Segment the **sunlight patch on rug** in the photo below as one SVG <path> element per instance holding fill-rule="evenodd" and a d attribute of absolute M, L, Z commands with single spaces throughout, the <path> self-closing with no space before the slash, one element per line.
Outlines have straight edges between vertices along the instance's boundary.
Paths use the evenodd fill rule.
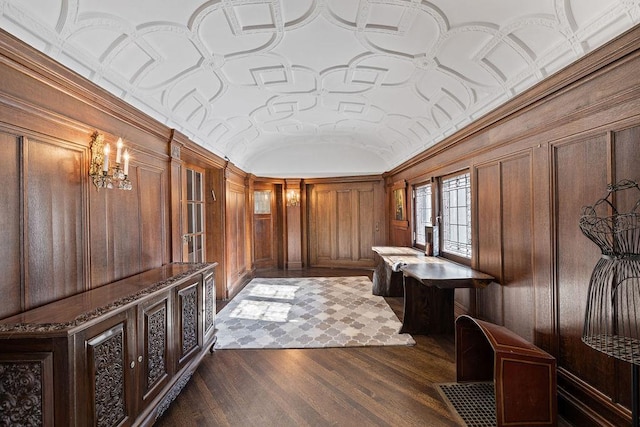
<path fill-rule="evenodd" d="M 291 304 L 276 302 L 242 300 L 230 315 L 230 318 L 250 320 L 259 320 L 279 322 L 287 322 L 288 314 L 292 306 Z"/>
<path fill-rule="evenodd" d="M 304 348 L 374 346 L 397 345 L 414 345 L 416 341 L 408 334 L 397 334 L 402 324 L 383 298 L 372 294 L 372 283 L 367 276 L 350 277 L 270 278 L 254 279 L 216 315 L 216 349 Z"/>
<path fill-rule="evenodd" d="M 295 294 L 299 287 L 297 286 L 281 285 L 260 283 L 256 283 L 252 288 L 249 295 L 252 297 L 262 297 L 279 299 L 294 300 Z"/>

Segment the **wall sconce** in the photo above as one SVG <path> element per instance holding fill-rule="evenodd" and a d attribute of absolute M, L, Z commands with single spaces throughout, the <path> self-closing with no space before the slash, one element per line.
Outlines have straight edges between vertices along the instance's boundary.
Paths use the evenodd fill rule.
<path fill-rule="evenodd" d="M 295 207 L 300 205 L 300 194 L 298 190 L 294 190 L 292 189 L 287 191 L 286 198 L 286 206 L 289 207 Z"/>
<path fill-rule="evenodd" d="M 96 131 L 92 134 L 91 149 L 91 162 L 89 172 L 94 184 L 98 189 L 103 188 L 111 189 L 115 188 L 123 190 L 132 190 L 132 184 L 128 177 L 129 162 L 130 156 L 128 150 L 123 150 L 123 143 L 121 138 L 118 138 L 115 161 L 115 165 L 110 167 L 110 161 L 109 157 L 110 151 L 110 145 L 104 143 L 104 136 Z"/>

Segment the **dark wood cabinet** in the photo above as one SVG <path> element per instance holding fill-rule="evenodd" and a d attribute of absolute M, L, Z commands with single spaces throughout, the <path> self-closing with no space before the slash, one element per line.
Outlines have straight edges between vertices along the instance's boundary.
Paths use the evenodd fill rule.
<path fill-rule="evenodd" d="M 151 425 L 164 411 L 186 383 L 202 358 L 213 344 L 215 316 L 215 264 L 195 264 L 179 263 L 168 265 L 89 291 L 60 300 L 0 321 L 0 386 L 5 391 L 0 397 L 0 424 L 95 426 Z"/>
<path fill-rule="evenodd" d="M 206 343 L 210 343 L 214 341 L 215 328 L 216 302 L 216 286 L 214 273 L 212 271 L 204 275 L 203 290 L 203 311 L 204 315 L 203 324 L 203 341 Z"/>
<path fill-rule="evenodd" d="M 140 374 L 138 379 L 140 392 L 138 396 L 139 400 L 138 405 L 144 407 L 157 396 L 168 383 L 174 372 L 171 368 L 171 350 L 174 346 L 174 340 L 170 333 L 173 323 L 171 316 L 173 312 L 173 306 L 170 292 L 163 292 L 157 298 L 153 298 L 138 307 L 138 334 L 139 338 L 137 351 L 138 357 L 137 362 L 143 365 L 139 367 Z"/>
<path fill-rule="evenodd" d="M 201 322 L 202 316 L 198 314 L 199 299 L 201 299 L 201 292 L 199 292 L 199 281 L 190 280 L 175 288 L 176 299 L 178 306 L 175 313 L 177 317 L 176 322 L 178 326 L 175 330 L 177 337 L 177 343 L 178 357 L 177 370 L 186 365 L 201 349 L 202 343 L 200 338 L 201 332 Z"/>
<path fill-rule="evenodd" d="M 93 420 L 93 426 L 128 426 L 133 424 L 137 408 L 137 404 L 134 394 L 136 390 L 136 360 L 135 310 L 130 309 L 109 317 L 103 321 L 79 332 L 72 337 L 75 344 L 75 369 L 70 369 L 70 373 L 76 375 L 77 396 L 84 399 L 76 399 L 78 420 Z M 59 388 L 55 387 L 54 396 Z"/>

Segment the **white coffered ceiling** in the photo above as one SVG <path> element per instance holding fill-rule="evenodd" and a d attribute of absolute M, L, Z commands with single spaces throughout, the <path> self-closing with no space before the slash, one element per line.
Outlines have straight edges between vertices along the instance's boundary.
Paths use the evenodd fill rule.
<path fill-rule="evenodd" d="M 430 147 L 517 94 L 640 22 L 640 0 L 212 0 L 0 0 L 0 26 L 43 52 L 165 124 L 176 129 L 221 157 L 226 157 L 246 171 L 259 176 L 306 177 L 375 174 L 385 172 Z"/>

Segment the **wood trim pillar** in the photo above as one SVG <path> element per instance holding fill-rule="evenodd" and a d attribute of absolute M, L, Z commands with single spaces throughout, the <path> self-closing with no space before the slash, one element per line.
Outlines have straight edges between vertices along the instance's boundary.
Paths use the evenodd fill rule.
<path fill-rule="evenodd" d="M 301 191 L 301 179 L 286 179 L 285 198 L 286 228 L 287 243 L 285 264 L 287 269 L 292 270 L 299 270 L 303 268 L 302 257 L 302 242 Z"/>
<path fill-rule="evenodd" d="M 172 131 L 169 143 L 170 165 L 170 210 L 171 232 L 171 262 L 181 262 L 183 254 L 182 239 L 182 208 L 181 204 L 182 194 L 182 176 L 183 162 L 181 159 L 181 150 L 184 144 L 177 140 L 181 136 L 174 131 Z"/>

